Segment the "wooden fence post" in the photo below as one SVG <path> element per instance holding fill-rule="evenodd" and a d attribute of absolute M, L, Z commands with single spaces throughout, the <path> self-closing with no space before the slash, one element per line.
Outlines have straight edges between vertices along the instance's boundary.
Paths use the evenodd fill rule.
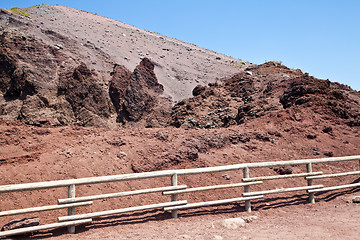
<path fill-rule="evenodd" d="M 250 200 L 246 200 L 245 203 L 245 211 L 250 212 L 251 212 L 251 204 Z M 249 168 L 247 167 L 246 166 L 243 170 L 243 178 L 248 178 L 250 177 L 249 172 Z M 244 193 L 249 192 L 250 192 L 250 186 L 244 186 Z"/>
<path fill-rule="evenodd" d="M 175 172 L 175 174 L 171 176 L 171 185 L 173 186 L 177 186 L 178 184 L 177 174 Z M 176 210 L 172 210 L 171 213 L 172 218 L 178 218 L 178 211 Z M 172 194 L 171 197 L 171 201 L 177 201 L 178 199 L 178 194 Z"/>
<path fill-rule="evenodd" d="M 72 184 L 68 186 L 68 198 L 75 198 L 76 191 L 75 184 Z M 75 215 L 75 207 L 70 207 L 72 208 L 68 208 L 68 216 L 73 215 Z M 74 234 L 75 232 L 75 226 L 69 226 L 68 229 L 68 233 Z"/>
<path fill-rule="evenodd" d="M 309 200 L 308 198 L 309 203 L 310 203 L 314 204 L 315 202 L 314 193 L 309 193 Z M 307 173 L 311 173 L 312 171 L 312 164 L 310 163 L 309 162 L 306 166 Z M 312 179 L 308 179 L 307 182 L 308 186 L 312 186 L 313 185 L 313 181 Z"/>

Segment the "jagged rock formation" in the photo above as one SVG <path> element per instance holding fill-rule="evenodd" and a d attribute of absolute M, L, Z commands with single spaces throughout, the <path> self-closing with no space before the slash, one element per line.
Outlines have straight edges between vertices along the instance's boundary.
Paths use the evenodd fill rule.
<path fill-rule="evenodd" d="M 27 123 L 37 125 L 47 123 L 54 125 L 58 125 L 62 123 L 71 123 L 68 110 L 71 106 L 65 104 L 64 99 L 55 97 L 57 90 L 57 86 L 56 82 L 49 80 L 55 78 L 58 69 L 63 61 L 67 61 L 65 56 L 54 48 L 45 44 L 31 36 L 26 36 L 14 31 L 3 31 L 0 38 L 1 44 L 0 54 L 1 62 L 1 73 L 0 84 L 1 88 L 0 103 L 0 113 L 4 118 L 22 120 Z"/>
<path fill-rule="evenodd" d="M 180 75 L 184 71 L 192 72 L 184 65 L 188 64 L 195 66 L 197 74 L 202 71 L 209 75 L 208 68 L 201 69 L 198 65 L 204 62 L 211 63 L 208 52 L 186 46 L 187 58 L 181 60 L 182 68 L 176 63 L 185 54 L 181 49 L 185 46 L 172 42 L 172 47 L 164 47 L 171 39 L 159 38 L 149 40 L 150 36 L 122 24 L 121 30 L 132 29 L 130 36 L 147 44 L 163 45 L 158 51 L 167 52 L 157 59 L 155 54 L 143 54 L 143 50 L 137 50 L 140 54 L 133 72 L 129 71 L 128 56 L 121 59 L 110 54 L 110 49 L 106 50 L 100 42 L 95 44 L 93 39 L 99 35 L 87 33 L 85 28 L 75 30 L 84 32 L 82 36 L 88 39 L 84 44 L 75 36 L 68 34 L 53 24 L 54 20 L 44 16 L 50 13 L 60 16 L 69 16 L 75 12 L 78 19 L 90 23 L 90 29 L 95 26 L 100 32 L 103 20 L 108 23 L 115 24 L 97 16 L 67 8 L 50 6 L 38 6 L 27 10 L 34 15 L 34 19 L 12 14 L 6 11 L 0 13 L 1 32 L 0 37 L 0 116 L 7 119 L 18 120 L 34 125 L 50 125 L 113 126 L 117 123 L 149 127 L 158 127 L 171 126 L 189 128 L 209 128 L 226 127 L 244 123 L 253 119 L 291 109 L 304 108 L 331 118 L 338 119 L 350 126 L 359 126 L 360 99 L 359 93 L 343 85 L 313 78 L 297 70 L 293 70 L 274 62 L 269 62 L 259 66 L 251 66 L 245 63 L 237 69 L 237 73 L 226 79 L 226 73 L 216 78 L 225 77 L 220 80 L 200 81 L 201 77 L 194 77 L 199 84 L 193 89 L 194 82 L 179 85 L 179 81 L 185 81 L 190 75 Z M 130 46 L 122 33 L 117 39 L 125 40 L 117 48 L 122 49 Z M 194 62 L 188 62 L 193 54 L 207 58 Z M 222 64 L 214 66 L 220 71 L 228 68 Z M 185 89 L 194 96 L 187 99 L 187 93 L 180 97 Z M 172 69 L 167 75 L 164 81 L 164 70 Z M 171 105 L 175 100 L 181 100 L 172 109 Z M 69 29 L 74 28 L 68 22 L 63 20 Z M 112 29 L 115 35 L 120 25 Z M 180 51 L 175 55 L 168 55 L 174 51 Z M 222 58 L 216 55 L 217 62 Z M 135 49 L 128 49 L 131 54 Z M 225 60 L 231 65 L 235 63 Z M 114 39 L 109 34 L 108 39 Z M 44 23 L 40 19 L 49 21 Z M 96 25 L 91 25 L 96 20 Z M 133 38 L 132 44 L 136 44 Z"/>
<path fill-rule="evenodd" d="M 73 72 L 68 73 L 60 77 L 57 95 L 59 97 L 64 96 L 66 100 L 71 106 L 75 117 L 82 126 L 97 125 L 101 125 L 103 119 L 107 119 L 111 116 L 112 110 L 106 92 L 96 83 L 95 78 L 97 77 L 96 73 L 90 71 L 84 63 L 74 69 Z"/>
<path fill-rule="evenodd" d="M 116 66 L 114 76 L 110 83 L 110 96 L 116 109 L 118 114 L 117 121 L 122 123 L 143 121 L 146 127 L 156 127 L 165 126 L 167 123 L 171 108 L 171 102 L 170 100 L 160 96 L 164 90 L 162 85 L 158 83 L 154 70 L 154 64 L 149 59 L 144 58 L 131 75 L 122 67 Z"/>
<path fill-rule="evenodd" d="M 269 62 L 249 69 L 245 72 L 239 73 L 226 80 L 215 83 L 208 86 L 197 86 L 193 91 L 194 97 L 180 102 L 173 107 L 172 118 L 170 124 L 177 127 L 192 128 L 196 127 L 203 128 L 225 127 L 246 122 L 252 119 L 279 112 L 285 109 L 292 108 L 310 108 L 313 112 L 322 114 L 326 117 L 330 118 L 338 119 L 350 126 L 359 126 L 360 122 L 360 93 L 344 85 L 324 80 L 317 79 L 299 71 L 290 69 L 275 62 Z"/>
<path fill-rule="evenodd" d="M 110 82 L 109 89 L 109 94 L 114 107 L 117 112 L 119 112 L 122 107 L 123 100 L 125 96 L 126 90 L 130 83 L 131 72 L 128 69 L 121 65 L 116 64 L 114 67 L 113 72 L 111 72 L 112 78 Z"/>
<path fill-rule="evenodd" d="M 46 45 L 40 40 L 30 36 L 25 36 L 12 31 L 3 31 L 0 39 L 2 47 L 0 51 L 1 65 L 1 75 L 0 82 L 2 97 L 0 104 L 0 114 L 5 118 L 21 120 L 29 124 L 38 125 L 48 124 L 53 125 L 60 125 L 78 123 L 85 126 L 95 125 L 104 126 L 102 118 L 109 118 L 111 111 L 108 100 L 103 90 L 98 85 L 96 81 L 97 76 L 96 73 L 90 71 L 84 63 L 77 64 L 70 58 L 60 52 L 54 47 Z"/>
<path fill-rule="evenodd" d="M 292 80 L 288 87 L 280 98 L 280 102 L 284 108 L 289 108 L 293 106 L 299 106 L 311 108 L 316 112 L 326 115 L 333 116 L 344 120 L 347 125 L 352 126 L 360 126 L 360 96 L 359 92 L 354 91 L 350 88 L 344 85 L 336 83 L 332 83 L 329 81 L 320 80 L 305 74 L 304 76 L 298 77 Z"/>
<path fill-rule="evenodd" d="M 0 53 L 1 68 L 0 73 L 0 90 L 2 94 L 2 99 L 0 103 L 0 114 L 4 117 L 10 119 L 17 119 L 33 125 L 59 125 L 78 124 L 84 126 L 106 126 L 115 110 L 119 115 L 118 119 L 122 122 L 131 121 L 140 121 L 145 113 L 150 114 L 156 108 L 157 104 L 161 104 L 163 110 L 169 113 L 170 103 L 162 98 L 157 97 L 163 93 L 163 87 L 158 82 L 154 72 L 154 64 L 146 57 L 135 70 L 133 74 L 123 66 L 115 64 L 112 78 L 108 92 L 98 82 L 99 75 L 94 70 L 90 70 L 85 63 L 76 64 L 73 60 L 54 47 L 48 46 L 39 40 L 12 32 L 3 32 L 0 39 L 2 46 Z M 158 126 L 157 123 L 151 123 L 154 118 L 148 117 L 149 126 Z M 160 119 L 159 113 L 154 114 Z M 22 53 L 20 58 L 18 52 Z M 31 57 L 32 62 L 28 62 Z M 166 123 L 165 119 L 162 124 Z"/>
<path fill-rule="evenodd" d="M 124 123 L 129 121 L 138 122 L 146 116 L 147 126 L 163 126 L 168 120 L 159 121 L 161 114 L 169 114 L 171 106 L 170 100 L 158 97 L 163 93 L 163 86 L 159 84 L 154 72 L 154 65 L 149 59 L 144 58 L 132 74 L 124 66 L 115 65 L 113 75 L 108 92 L 96 81 L 99 77 L 95 71 L 90 69 L 83 63 L 75 67 L 68 66 L 73 61 L 57 51 L 55 48 L 51 48 L 34 39 L 30 39 L 11 33 L 3 33 L 1 40 L 3 47 L 0 51 L 1 67 L 0 89 L 3 94 L 3 99 L 0 106 L 0 114 L 8 118 L 21 120 L 29 124 L 38 125 L 59 125 L 78 124 L 84 126 L 106 126 L 112 115 L 116 111 L 118 115 L 118 121 Z M 16 56 L 16 52 L 24 48 L 32 49 L 34 63 L 24 63 Z M 52 55 L 52 59 L 48 57 L 42 58 L 41 54 Z M 31 53 L 25 51 L 24 55 Z M 153 112 L 158 108 L 157 113 Z M 157 107 L 160 103 L 161 107 Z"/>

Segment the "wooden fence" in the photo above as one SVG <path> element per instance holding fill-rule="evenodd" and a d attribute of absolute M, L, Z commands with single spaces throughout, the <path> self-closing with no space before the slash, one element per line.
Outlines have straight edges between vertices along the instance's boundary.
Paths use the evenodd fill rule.
<path fill-rule="evenodd" d="M 356 171 L 326 174 L 322 172 L 312 172 L 312 164 L 348 161 L 360 161 L 360 155 L 352 156 L 301 160 L 247 163 L 213 167 L 160 171 L 85 178 L 21 184 L 7 185 L 0 186 L 0 194 L 5 193 L 64 187 L 68 187 L 68 194 L 67 198 L 57 200 L 58 204 L 45 206 L 12 210 L 8 210 L 0 212 L 0 217 L 60 209 L 68 208 L 68 216 L 61 216 L 57 218 L 58 222 L 31 227 L 9 230 L 0 232 L 0 237 L 16 235 L 36 231 L 64 227 L 68 227 L 69 233 L 75 233 L 75 225 L 86 224 L 93 222 L 93 218 L 110 215 L 152 209 L 162 209 L 165 211 L 170 211 L 173 218 L 178 217 L 178 210 L 231 203 L 234 202 L 245 202 L 245 211 L 251 212 L 251 200 L 259 199 L 264 197 L 264 195 L 296 191 L 307 191 L 310 203 L 315 203 L 314 193 L 318 192 L 336 190 L 346 188 L 351 188 L 360 187 L 360 183 L 353 183 L 335 186 L 331 186 L 315 185 L 314 183 L 317 179 L 348 176 L 353 175 L 360 175 L 360 171 Z M 171 186 L 146 189 L 88 196 L 76 197 L 76 186 L 81 185 L 86 185 L 110 182 L 126 181 L 153 178 L 160 177 L 171 177 Z M 96 212 L 91 212 L 83 214 L 76 214 L 75 208 L 81 206 L 92 205 L 95 200 L 152 193 L 159 192 L 165 195 L 171 196 L 171 201 L 167 202 Z M 241 182 L 236 183 L 189 188 L 185 185 L 178 185 L 178 177 L 184 175 L 199 174 L 228 171 L 232 170 L 243 170 L 243 177 Z M 179 195 L 190 192 L 207 191 L 228 188 L 243 188 L 243 192 L 241 196 L 235 198 L 223 199 L 212 201 L 189 203 L 185 200 L 179 200 Z M 306 181 L 306 186 L 265 190 L 259 191 L 250 191 L 250 187 L 254 185 L 261 185 L 264 181 L 304 177 Z M 285 166 L 293 166 L 295 165 L 306 165 L 306 172 L 293 174 L 250 177 L 250 168 L 263 168 Z"/>

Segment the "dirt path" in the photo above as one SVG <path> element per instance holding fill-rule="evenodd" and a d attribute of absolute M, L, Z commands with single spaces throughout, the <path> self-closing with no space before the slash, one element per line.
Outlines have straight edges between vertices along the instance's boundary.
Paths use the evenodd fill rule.
<path fill-rule="evenodd" d="M 332 193 L 319 197 L 319 201 L 314 205 L 306 203 L 306 195 L 300 195 L 289 198 L 281 197 L 262 200 L 253 204 L 254 209 L 252 213 L 244 213 L 242 205 L 231 205 L 182 211 L 178 219 L 174 219 L 160 211 L 151 211 L 129 215 L 114 216 L 97 219 L 93 225 L 77 227 L 77 234 L 71 235 L 66 233 L 66 229 L 47 232 L 33 236 L 32 239 L 49 239 L 53 240 L 64 239 L 74 240 L 87 239 L 92 240 L 103 239 L 107 240 L 124 239 L 158 240 L 163 239 L 195 239 L 199 240 L 216 239 L 287 239 L 291 240 L 300 239 L 352 239 L 358 239 L 360 232 L 359 226 L 360 216 L 360 205 L 352 203 L 351 199 L 359 194 L 359 189 Z M 243 227 L 235 229 L 228 229 L 221 226 L 221 221 L 227 218 L 243 217 L 244 216 L 257 216 L 257 218 Z"/>

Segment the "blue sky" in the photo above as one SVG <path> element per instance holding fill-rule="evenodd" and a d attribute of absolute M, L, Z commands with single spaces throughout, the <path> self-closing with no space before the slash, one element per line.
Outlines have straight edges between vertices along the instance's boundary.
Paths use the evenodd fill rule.
<path fill-rule="evenodd" d="M 313 76 L 350 85 L 353 89 L 360 90 L 360 1 L 356 0 L 254 0 L 184 0 L 180 1 L 164 0 L 108 1 L 74 0 L 70 1 L 30 0 L 0 0 L 0 8 L 21 7 L 26 7 L 38 4 L 57 4 L 88 11 L 120 21 L 144 29 L 155 32 L 187 42 L 237 58 L 258 64 L 271 60 L 279 61 L 291 68 L 299 68 Z"/>

